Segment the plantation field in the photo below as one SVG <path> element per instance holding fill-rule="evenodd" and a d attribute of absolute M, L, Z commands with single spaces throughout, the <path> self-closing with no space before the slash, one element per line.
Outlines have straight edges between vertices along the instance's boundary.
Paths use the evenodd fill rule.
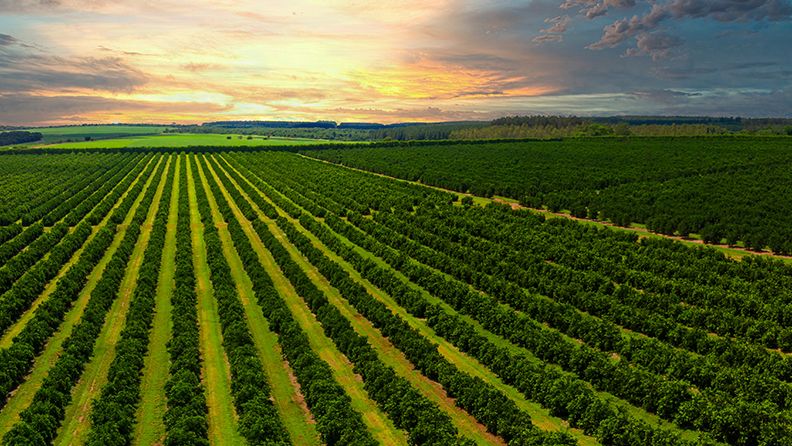
<path fill-rule="evenodd" d="M 254 135 L 249 136 L 216 134 L 161 134 L 157 135 L 134 136 L 118 138 L 51 144 L 39 147 L 52 148 L 80 149 L 89 148 L 119 148 L 164 147 L 215 146 L 256 146 L 279 145 L 303 145 L 325 143 L 325 140 L 290 138 L 271 138 Z"/>
<path fill-rule="evenodd" d="M 565 212 L 577 217 L 607 221 L 622 226 L 634 224 L 662 234 L 698 238 L 710 243 L 719 243 L 792 255 L 792 200 L 788 199 L 792 182 L 792 138 L 735 137 L 731 138 L 602 138 L 525 142 L 482 142 L 471 144 L 325 150 L 306 154 L 333 162 L 426 184 L 487 197 L 500 196 L 515 199 L 524 206 Z"/>
<path fill-rule="evenodd" d="M 750 254 L 738 262 L 713 249 L 576 222 L 484 200 L 462 200 L 462 194 L 371 174 L 307 157 L 314 156 L 438 184 L 456 157 L 483 165 L 462 167 L 453 174 L 487 182 L 484 192 L 506 194 L 495 186 L 520 183 L 504 171 L 523 169 L 529 156 L 505 167 L 499 152 L 522 150 L 552 167 L 561 154 L 539 146 L 434 146 L 441 161 L 431 169 L 421 163 L 425 148 L 320 150 L 303 155 L 285 152 L 137 153 L 0 154 L 0 438 L 3 445 L 246 445 L 657 445 L 792 445 L 792 266 Z M 642 182 L 620 151 L 606 157 L 593 147 L 590 171 L 553 182 L 605 189 L 603 177 L 623 186 Z M 698 178 L 695 153 L 677 147 L 675 163 L 661 162 L 651 178 Z M 783 145 L 754 150 L 745 170 L 786 160 Z M 725 143 L 713 173 L 733 169 L 742 158 Z M 432 172 L 438 177 L 402 174 L 402 170 Z M 645 154 L 625 148 L 636 164 Z M 454 188 L 479 191 L 477 181 Z M 483 171 L 504 175 L 485 179 Z"/>

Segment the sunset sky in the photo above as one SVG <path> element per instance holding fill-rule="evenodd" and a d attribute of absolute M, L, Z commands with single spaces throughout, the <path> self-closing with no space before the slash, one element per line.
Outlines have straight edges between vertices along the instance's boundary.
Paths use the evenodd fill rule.
<path fill-rule="evenodd" d="M 792 116 L 792 0 L 583 0 L 485 1 L 463 0 L 318 1 L 298 0 L 0 0 L 0 125 L 67 124 L 86 122 L 195 122 L 236 119 L 317 120 L 394 122 L 405 121 L 482 120 L 510 114 L 555 113 L 585 115 L 650 114 Z"/>

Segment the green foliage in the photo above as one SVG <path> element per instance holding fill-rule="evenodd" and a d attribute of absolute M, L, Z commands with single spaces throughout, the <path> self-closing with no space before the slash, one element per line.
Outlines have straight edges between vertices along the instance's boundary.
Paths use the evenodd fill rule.
<path fill-rule="evenodd" d="M 641 138 L 609 139 L 578 139 L 559 141 L 446 145 L 396 148 L 357 148 L 346 150 L 322 150 L 311 153 L 313 157 L 462 192 L 485 196 L 499 195 L 518 199 L 528 207 L 545 207 L 553 211 L 567 210 L 577 216 L 604 219 L 625 226 L 633 222 L 645 224 L 649 229 L 660 233 L 686 236 L 692 233 L 705 234 L 710 242 L 725 239 L 731 244 L 744 243 L 747 247 L 758 250 L 768 247 L 778 253 L 792 253 L 792 201 L 788 200 L 788 184 L 792 183 L 792 152 L 785 138 Z M 598 133 L 603 127 L 593 124 L 585 131 Z"/>
<path fill-rule="evenodd" d="M 7 132 L 0 132 L 0 146 L 8 145 L 21 144 L 38 141 L 42 139 L 43 135 L 38 132 L 16 131 L 11 131 Z"/>
<path fill-rule="evenodd" d="M 781 444 L 790 435 L 787 409 L 791 397 L 786 381 L 792 377 L 792 360 L 764 349 L 767 331 L 789 338 L 785 309 L 790 295 L 789 269 L 778 263 L 750 259 L 735 263 L 710 250 L 693 249 L 669 240 L 639 240 L 633 235 L 556 219 L 546 220 L 529 212 L 513 212 L 506 206 L 454 207 L 424 188 L 422 200 L 409 185 L 316 164 L 283 154 L 232 156 L 241 171 L 267 178 L 266 194 L 366 277 L 445 338 L 485 364 L 501 378 L 606 444 L 683 444 L 676 434 L 639 421 L 590 389 L 607 391 L 679 425 L 711 433 L 716 438 L 731 444 Z M 483 328 L 531 354 L 517 353 L 482 336 L 476 328 L 442 307 L 429 303 L 403 280 L 340 242 L 334 231 L 373 254 L 454 309 L 478 322 Z M 312 250 L 296 236 L 291 240 L 306 253 Z M 300 207 L 323 219 L 327 227 L 300 211 Z M 289 200 L 280 199 L 270 186 L 287 195 Z M 373 219 L 356 213 L 353 209 L 373 214 Z M 364 313 L 373 321 L 379 320 L 375 313 Z M 775 303 L 764 307 L 760 303 L 768 299 Z M 350 194 L 348 190 L 363 190 L 367 193 Z M 727 298 L 735 287 L 742 291 Z M 707 336 L 714 330 L 724 337 Z M 340 219 L 330 210 L 344 212 Z"/>

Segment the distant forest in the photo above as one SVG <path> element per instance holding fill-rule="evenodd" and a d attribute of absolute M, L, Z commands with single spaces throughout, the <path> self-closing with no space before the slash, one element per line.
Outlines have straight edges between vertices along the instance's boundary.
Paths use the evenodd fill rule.
<path fill-rule="evenodd" d="M 0 132 L 0 146 L 17 144 L 21 144 L 38 141 L 42 139 L 43 135 L 37 132 L 17 131 L 11 131 L 7 132 Z"/>
<path fill-rule="evenodd" d="M 221 121 L 205 123 L 199 126 L 179 126 L 168 130 L 174 132 L 199 133 L 222 133 L 231 130 L 236 133 L 266 135 L 277 137 L 300 137 L 350 141 L 389 140 L 499 139 L 523 139 L 528 138 L 547 139 L 573 137 L 608 136 L 711 136 L 729 134 L 746 134 L 767 136 L 778 135 L 792 135 L 792 119 L 772 118 L 648 116 L 584 117 L 535 115 L 502 117 L 491 121 L 462 121 L 458 122 L 385 124 L 373 123 L 337 123 L 333 121 Z"/>

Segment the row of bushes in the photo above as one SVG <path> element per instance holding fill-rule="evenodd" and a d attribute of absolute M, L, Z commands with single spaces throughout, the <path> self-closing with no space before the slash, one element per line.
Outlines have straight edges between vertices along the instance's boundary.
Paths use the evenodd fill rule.
<path fill-rule="evenodd" d="M 152 183 L 148 188 L 121 242 L 105 267 L 101 277 L 91 295 L 80 320 L 64 343 L 59 357 L 49 372 L 47 378 L 34 396 L 33 401 L 20 415 L 20 419 L 3 438 L 3 444 L 14 445 L 45 444 L 53 441 L 65 415 L 65 409 L 71 401 L 71 392 L 91 358 L 99 335 L 109 310 L 116 298 L 130 258 L 156 191 L 156 184 Z M 161 164 L 154 174 L 154 178 L 160 178 L 165 165 Z"/>
<path fill-rule="evenodd" d="M 193 262 L 192 231 L 188 196 L 187 157 L 181 156 L 180 176 L 178 188 L 178 217 L 177 221 L 174 284 L 172 298 L 172 336 L 167 345 L 170 358 L 169 377 L 165 387 L 167 402 L 167 409 L 164 416 L 166 431 L 165 446 L 208 446 L 208 410 L 205 390 L 201 380 L 201 359 L 195 271 Z"/>
<path fill-rule="evenodd" d="M 112 223 L 99 230 L 91 241 L 86 245 L 76 263 L 70 267 L 58 281 L 53 292 L 36 310 L 32 318 L 15 338 L 8 349 L 0 350 L 0 393 L 4 405 L 10 392 L 19 385 L 30 370 L 36 357 L 41 351 L 50 337 L 61 324 L 65 315 L 87 282 L 89 275 L 112 243 L 116 229 L 116 224 Z M 6 327 L 13 323 L 36 297 L 46 284 L 45 278 L 35 272 L 35 267 L 5 295 L 3 302 L 8 302 L 8 318 L 0 319 Z M 141 191 L 144 181 L 139 181 L 119 206 L 114 209 L 110 217 L 111 222 L 116 214 L 126 215 Z M 89 229 L 85 221 L 73 234 L 84 234 Z M 57 267 L 51 265 L 44 271 L 51 275 Z"/>
<path fill-rule="evenodd" d="M 264 267 L 236 218 L 228 218 L 228 228 L 246 271 L 252 282 L 256 298 L 265 317 L 268 321 L 272 330 L 277 333 L 284 355 L 295 374 L 306 402 L 316 422 L 316 427 L 322 438 L 323 442 L 329 445 L 351 445 L 372 446 L 377 444 L 366 427 L 359 412 L 352 408 L 350 398 L 335 380 L 330 366 L 312 349 L 305 333 L 292 315 Z M 257 219 L 252 221 L 254 229 L 265 246 L 271 247 L 277 246 L 278 242 L 261 222 Z"/>
<path fill-rule="evenodd" d="M 102 387 L 100 395 L 92 402 L 92 409 L 90 413 L 91 425 L 86 442 L 90 446 L 100 446 L 114 444 L 131 444 L 134 429 L 136 412 L 139 402 L 142 371 L 148 351 L 150 331 L 156 305 L 156 296 L 159 280 L 169 212 L 175 171 L 175 162 L 171 157 L 170 165 L 166 166 L 163 190 L 151 228 L 150 235 L 136 279 L 134 292 L 128 307 L 125 323 L 115 347 L 115 355 L 108 371 L 107 383 Z"/>
<path fill-rule="evenodd" d="M 271 389 L 248 326 L 244 308 L 240 299 L 228 262 L 225 257 L 217 226 L 212 216 L 208 195 L 211 191 L 205 191 L 198 173 L 194 169 L 193 178 L 197 192 L 198 209 L 204 229 L 204 239 L 214 296 L 218 304 L 218 312 L 223 334 L 223 346 L 229 359 L 232 381 L 232 393 L 239 420 L 239 431 L 250 445 L 283 445 L 290 444 L 288 433 L 282 423 L 271 399 Z M 205 175 L 218 203 L 225 203 L 217 190 L 211 174 L 207 171 Z M 201 171 L 197 158 L 194 157 L 196 170 Z"/>

